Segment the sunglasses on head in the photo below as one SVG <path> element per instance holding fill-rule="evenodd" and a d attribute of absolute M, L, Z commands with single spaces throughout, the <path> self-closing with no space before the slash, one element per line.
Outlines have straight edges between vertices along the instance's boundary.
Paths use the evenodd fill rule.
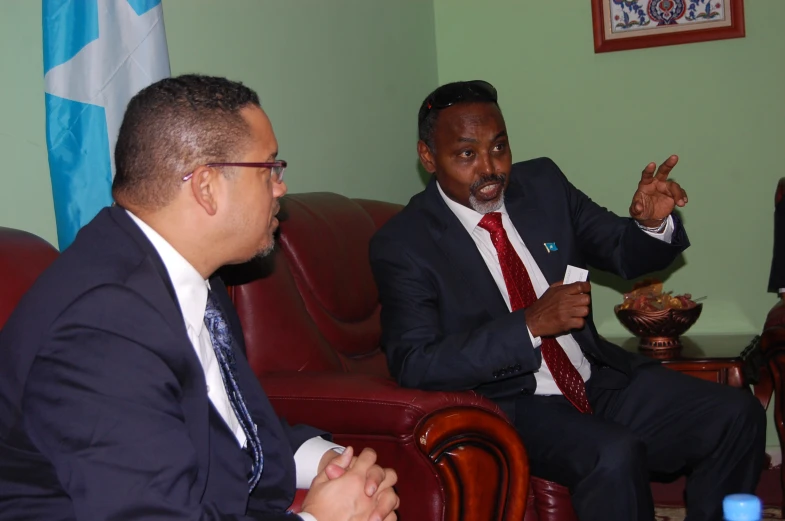
<path fill-rule="evenodd" d="M 426 101 L 426 108 L 428 113 L 433 109 L 441 110 L 464 101 L 497 102 L 497 90 L 489 83 L 482 80 L 475 80 L 471 81 L 461 82 L 446 85 L 436 90 Z"/>

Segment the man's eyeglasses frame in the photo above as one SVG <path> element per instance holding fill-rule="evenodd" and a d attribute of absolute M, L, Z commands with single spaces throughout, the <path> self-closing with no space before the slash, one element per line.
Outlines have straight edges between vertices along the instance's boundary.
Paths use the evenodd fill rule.
<path fill-rule="evenodd" d="M 287 166 L 287 162 L 283 160 L 277 160 L 279 161 L 267 162 L 233 162 L 211 163 L 203 165 L 207 167 L 239 167 L 262 168 L 269 168 L 271 172 L 271 180 L 276 183 L 282 183 L 284 172 Z M 193 171 L 183 176 L 182 181 L 185 182 L 192 178 L 194 172 Z"/>

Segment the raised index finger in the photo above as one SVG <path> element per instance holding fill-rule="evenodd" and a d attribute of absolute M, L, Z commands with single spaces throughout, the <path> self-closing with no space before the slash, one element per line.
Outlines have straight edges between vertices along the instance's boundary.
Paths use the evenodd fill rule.
<path fill-rule="evenodd" d="M 642 172 L 641 177 L 642 180 L 646 180 L 648 183 L 653 178 L 656 167 L 656 163 L 652 162 L 646 166 Z"/>
<path fill-rule="evenodd" d="M 655 176 L 658 180 L 662 181 L 666 181 L 670 172 L 675 166 L 678 162 L 678 156 L 672 154 L 668 159 L 660 165 Z"/>

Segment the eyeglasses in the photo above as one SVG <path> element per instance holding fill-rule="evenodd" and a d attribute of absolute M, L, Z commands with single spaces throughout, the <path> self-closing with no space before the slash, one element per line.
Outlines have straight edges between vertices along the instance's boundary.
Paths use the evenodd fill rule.
<path fill-rule="evenodd" d="M 263 168 L 269 168 L 271 172 L 271 180 L 276 183 L 281 183 L 283 180 L 283 175 L 288 163 L 282 160 L 271 162 L 240 162 L 218 163 L 212 163 L 203 165 L 209 167 L 240 167 Z M 193 176 L 193 172 L 190 172 L 182 178 L 183 182 L 188 181 Z"/>
<path fill-rule="evenodd" d="M 497 102 L 497 90 L 489 83 L 482 80 L 472 80 L 474 81 L 458 82 L 446 85 L 436 90 L 426 101 L 426 114 L 433 109 L 441 110 L 463 101 Z"/>

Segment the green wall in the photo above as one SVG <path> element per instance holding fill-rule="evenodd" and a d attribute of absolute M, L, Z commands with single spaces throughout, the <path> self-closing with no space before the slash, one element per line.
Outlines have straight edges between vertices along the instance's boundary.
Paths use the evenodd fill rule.
<path fill-rule="evenodd" d="M 45 115 L 42 46 L 41 1 L 0 1 L 0 70 L 3 76 L 0 100 L 0 154 L 2 169 L 0 176 L 0 226 L 23 229 L 39 235 L 53 244 L 57 244 L 53 206 L 48 167 L 44 123 Z"/>
<path fill-rule="evenodd" d="M 404 203 L 423 186 L 415 164 L 416 111 L 423 96 L 437 85 L 433 4 L 426 0 L 329 0 L 164 0 L 164 14 L 172 73 L 201 72 L 240 80 L 258 91 L 279 138 L 280 156 L 290 162 L 286 180 L 291 192 L 331 191 L 354 197 L 374 198 Z M 3 73 L 3 94 L 0 98 L 0 154 L 4 168 L 0 198 L 0 226 L 26 229 L 57 245 L 45 142 L 41 18 L 41 0 L 0 1 L 0 69 Z"/>
<path fill-rule="evenodd" d="M 745 4 L 747 38 L 601 54 L 594 54 L 590 2 L 565 2 L 505 0 L 435 0 L 437 57 L 440 84 L 461 79 L 485 78 L 497 87 L 506 118 L 515 161 L 544 155 L 553 158 L 575 185 L 603 205 L 625 216 L 641 170 L 650 161 L 662 162 L 672 152 L 681 156 L 673 175 L 688 191 L 690 202 L 682 214 L 692 243 L 680 267 L 666 282 L 666 288 L 709 297 L 691 333 L 758 333 L 775 297 L 765 294 L 772 248 L 773 195 L 777 180 L 785 174 L 781 157 L 785 132 L 785 34 L 779 21 L 785 17 L 785 3 L 780 0 L 748 0 Z M 611 309 L 621 299 L 618 290 L 628 287 L 609 277 L 594 274 L 593 304 L 596 322 L 602 334 L 611 336 L 624 333 Z"/>

